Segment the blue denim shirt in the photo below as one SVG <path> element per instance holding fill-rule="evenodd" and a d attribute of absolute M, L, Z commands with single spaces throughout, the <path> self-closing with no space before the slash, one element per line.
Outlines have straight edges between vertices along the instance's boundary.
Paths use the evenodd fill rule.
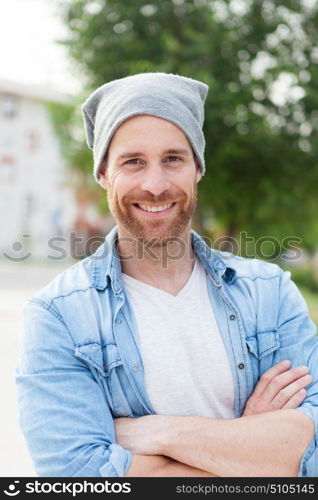
<path fill-rule="evenodd" d="M 124 476 L 131 463 L 131 452 L 116 444 L 113 419 L 117 417 L 137 417 L 154 413 L 146 393 L 142 361 L 138 347 L 136 322 L 122 287 L 120 261 L 116 248 L 117 226 L 115 226 L 95 253 L 66 270 L 30 299 L 24 309 L 24 327 L 21 338 L 21 352 L 16 371 L 20 425 L 26 439 L 36 472 L 41 476 Z M 293 366 L 308 365 L 313 378 L 305 400 L 298 409 L 315 423 L 315 436 L 305 451 L 300 465 L 299 476 L 318 476 L 318 342 L 315 326 L 308 315 L 306 303 L 288 273 L 276 265 L 259 260 L 243 258 L 211 249 L 196 232 L 191 231 L 192 244 L 196 254 L 205 267 L 209 295 L 230 362 L 235 387 L 235 416 L 241 417 L 246 402 L 262 374 L 279 361 L 290 358 Z"/>

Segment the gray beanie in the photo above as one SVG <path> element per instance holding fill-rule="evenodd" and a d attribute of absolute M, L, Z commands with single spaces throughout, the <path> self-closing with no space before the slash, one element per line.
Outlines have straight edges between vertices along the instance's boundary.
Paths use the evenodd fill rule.
<path fill-rule="evenodd" d="M 87 99 L 81 107 L 83 115 L 88 147 L 93 150 L 94 158 L 94 177 L 98 181 L 100 167 L 113 135 L 119 126 L 130 117 L 143 114 L 151 115 L 163 118 L 173 123 L 181 129 L 187 137 L 200 164 L 202 175 L 205 171 L 204 155 L 205 141 L 202 130 L 204 119 L 204 104 L 209 88 L 205 83 L 183 76 L 159 72 L 153 73 L 142 73 L 111 81 L 97 88 Z"/>

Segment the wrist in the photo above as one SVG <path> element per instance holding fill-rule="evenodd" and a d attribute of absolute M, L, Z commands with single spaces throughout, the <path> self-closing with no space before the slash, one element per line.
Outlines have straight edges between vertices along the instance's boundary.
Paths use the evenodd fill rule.
<path fill-rule="evenodd" d="M 185 423 L 185 417 L 173 416 L 162 416 L 162 419 L 160 423 L 156 446 L 157 446 L 157 453 L 166 456 L 170 456 L 170 451 L 175 445 L 179 438 Z"/>

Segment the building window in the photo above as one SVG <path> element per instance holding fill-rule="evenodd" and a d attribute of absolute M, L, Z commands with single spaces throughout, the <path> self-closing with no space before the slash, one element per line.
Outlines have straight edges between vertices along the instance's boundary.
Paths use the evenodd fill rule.
<path fill-rule="evenodd" d="M 4 155 L 0 157 L 0 180 L 5 181 L 10 181 L 13 179 L 14 167 L 14 162 L 15 164 L 13 157 L 9 155 Z"/>
<path fill-rule="evenodd" d="M 17 115 L 18 109 L 19 101 L 18 97 L 13 95 L 8 94 L 4 94 L 6 95 L 3 95 L 0 102 L 1 110 L 1 115 L 6 118 L 13 118 Z"/>
<path fill-rule="evenodd" d="M 28 133 L 28 148 L 31 153 L 33 153 L 37 151 L 40 147 L 40 137 L 39 133 L 35 131 L 32 131 Z"/>

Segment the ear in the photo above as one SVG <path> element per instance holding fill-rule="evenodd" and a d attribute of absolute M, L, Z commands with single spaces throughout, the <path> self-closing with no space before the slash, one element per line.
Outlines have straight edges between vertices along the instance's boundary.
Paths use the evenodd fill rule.
<path fill-rule="evenodd" d="M 196 167 L 196 176 L 195 178 L 197 184 L 201 179 L 202 175 L 202 173 L 201 168 L 199 162 L 196 157 L 195 161 Z"/>
<path fill-rule="evenodd" d="M 106 190 L 108 189 L 108 179 L 106 165 L 104 161 L 101 167 L 99 175 L 98 182 L 101 187 Z"/>

